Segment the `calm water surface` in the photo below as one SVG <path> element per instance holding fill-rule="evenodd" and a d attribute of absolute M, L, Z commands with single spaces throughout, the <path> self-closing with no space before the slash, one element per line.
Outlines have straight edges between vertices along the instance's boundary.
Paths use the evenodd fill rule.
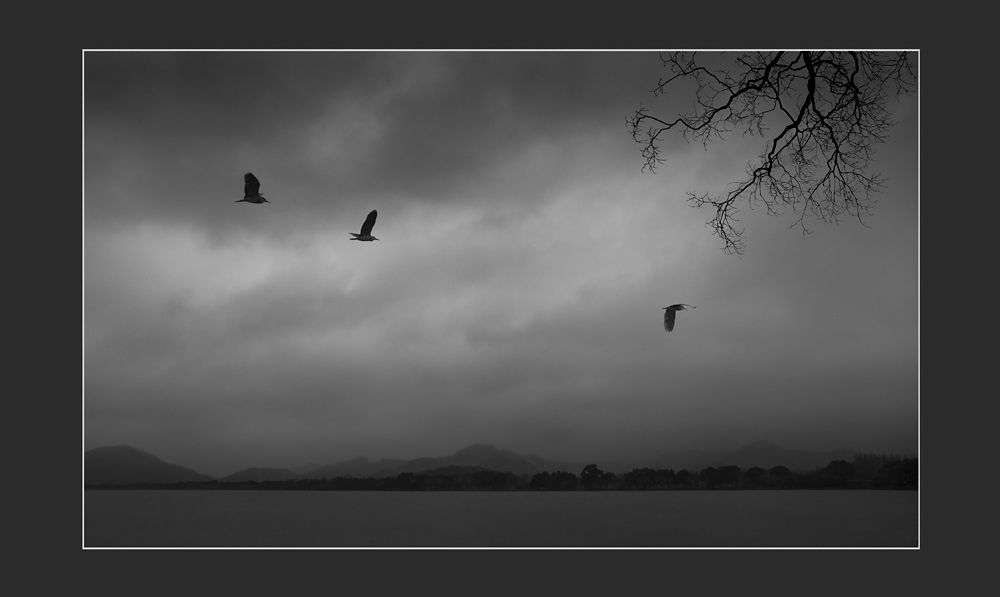
<path fill-rule="evenodd" d="M 916 547 L 918 534 L 918 494 L 914 491 L 676 491 L 548 492 L 454 492 L 85 490 L 84 545 L 92 547 L 670 547 Z"/>

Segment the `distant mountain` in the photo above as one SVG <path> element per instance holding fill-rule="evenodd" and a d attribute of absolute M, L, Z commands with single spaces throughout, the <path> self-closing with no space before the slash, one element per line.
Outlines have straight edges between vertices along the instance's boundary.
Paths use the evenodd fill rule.
<path fill-rule="evenodd" d="M 219 479 L 221 482 L 237 482 L 254 481 L 258 482 L 269 481 L 283 481 L 297 478 L 299 475 L 292 471 L 287 469 L 273 468 L 255 468 L 251 467 Z"/>
<path fill-rule="evenodd" d="M 127 445 L 96 448 L 86 451 L 84 461 L 85 485 L 109 485 L 139 483 L 175 483 L 187 481 L 211 481 L 213 478 L 184 467 L 166 462 L 151 454 Z"/>
<path fill-rule="evenodd" d="M 305 478 L 331 478 L 351 476 L 356 477 L 366 477 L 377 471 L 384 469 L 391 469 L 407 461 L 403 459 L 382 459 L 374 463 L 363 457 L 358 457 L 353 459 L 330 465 L 322 466 L 309 471 L 302 472 L 299 476 Z"/>
<path fill-rule="evenodd" d="M 540 472 L 539 468 L 518 454 L 505 450 L 501 450 L 487 444 L 474 444 L 449 456 L 433 458 L 425 457 L 409 460 L 390 468 L 386 467 L 371 476 L 394 476 L 405 472 L 420 473 L 445 467 L 480 467 L 484 469 L 499 471 L 509 471 L 516 475 L 529 474 L 536 474 Z"/>
<path fill-rule="evenodd" d="M 587 463 L 594 462 L 600 469 L 621 475 L 633 468 L 652 467 L 696 472 L 711 466 L 735 465 L 745 469 L 755 466 L 767 469 L 781 464 L 793 470 L 809 470 L 825 466 L 834 460 L 853 461 L 854 451 L 843 449 L 821 452 L 787 449 L 768 442 L 759 441 L 733 452 L 714 452 L 695 450 L 664 454 L 635 464 L 608 461 L 572 462 L 548 460 L 535 455 L 522 455 L 487 444 L 473 444 L 449 456 L 410 459 L 382 459 L 376 462 L 360 457 L 307 471 L 270 468 L 249 468 L 220 479 L 225 482 L 261 481 L 282 481 L 297 478 L 317 479 L 343 477 L 393 477 L 405 472 L 418 474 L 433 471 L 437 474 L 454 474 L 481 470 L 508 471 L 518 475 L 532 475 L 542 472 L 564 471 L 579 475 Z M 90 485 L 145 483 L 174 483 L 186 481 L 211 481 L 211 477 L 178 465 L 167 463 L 153 455 L 127 445 L 93 448 L 85 453 L 85 484 Z"/>
<path fill-rule="evenodd" d="M 578 475 L 588 463 L 550 460 L 531 454 L 522 457 L 542 472 L 547 472 L 551 473 L 559 471 L 568 472 Z"/>
<path fill-rule="evenodd" d="M 653 460 L 652 468 L 668 468 L 676 470 L 686 469 L 696 471 L 709 467 L 735 465 L 745 469 L 755 466 L 766 469 L 781 465 L 793 470 L 809 470 L 825 466 L 834 460 L 845 460 L 849 462 L 853 459 L 854 450 L 843 449 L 821 452 L 787 449 L 765 441 L 759 441 L 732 452 L 712 452 L 696 450 L 663 454 Z"/>
<path fill-rule="evenodd" d="M 312 462 L 308 462 L 304 464 L 296 467 L 292 467 L 288 469 L 297 474 L 303 474 L 317 469 L 323 466 L 321 463 Z"/>
<path fill-rule="evenodd" d="M 477 466 L 466 466 L 453 465 L 424 471 L 421 474 L 444 476 L 452 476 L 492 470 Z"/>
<path fill-rule="evenodd" d="M 545 460 L 535 455 L 525 456 L 486 444 L 473 444 L 449 456 L 439 457 L 423 457 L 407 460 L 383 459 L 375 463 L 360 457 L 311 471 L 300 476 L 307 478 L 330 478 L 349 474 L 356 477 L 379 477 L 396 476 L 403 472 L 422 473 L 447 467 L 475 467 L 482 470 L 509 471 L 517 475 L 527 474 L 531 475 L 546 471 L 552 472 L 562 470 L 578 474 L 586 464 L 579 464 Z"/>

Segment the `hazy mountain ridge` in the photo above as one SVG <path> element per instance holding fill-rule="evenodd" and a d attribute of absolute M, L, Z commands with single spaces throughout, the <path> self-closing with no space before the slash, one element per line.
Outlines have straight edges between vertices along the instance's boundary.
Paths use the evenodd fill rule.
<path fill-rule="evenodd" d="M 266 468 L 250 467 L 219 479 L 224 482 L 237 482 L 254 481 L 258 482 L 269 481 L 283 481 L 298 478 L 300 475 L 288 469 L 278 468 Z"/>
<path fill-rule="evenodd" d="M 188 481 L 212 481 L 213 477 L 199 473 L 191 469 L 179 465 L 168 463 L 153 455 L 128 445 L 93 448 L 85 452 L 85 485 L 110 485 L 140 483 L 174 483 Z"/>
<path fill-rule="evenodd" d="M 418 474 L 446 467 L 480 467 L 487 470 L 509 471 L 517 475 L 532 475 L 544 472 L 566 471 L 578 475 L 587 464 L 595 463 L 603 470 L 620 474 L 641 467 L 698 470 L 712 466 L 736 465 L 746 469 L 755 466 L 766 468 L 781 465 L 793 469 L 805 470 L 825 466 L 835 459 L 852 461 L 855 451 L 844 448 L 823 452 L 788 449 L 766 441 L 758 441 L 733 452 L 696 450 L 662 454 L 654 458 L 608 461 L 582 461 L 576 462 L 545 459 L 534 454 L 524 455 L 487 444 L 473 444 L 449 456 L 437 457 L 420 457 L 412 459 L 383 459 L 373 462 L 361 457 L 326 466 L 301 474 L 299 478 L 330 478 L 349 475 L 357 477 L 386 477 L 408 472 Z"/>
<path fill-rule="evenodd" d="M 393 467 L 385 467 L 373 472 L 368 476 L 378 477 L 393 476 L 406 472 L 419 473 L 447 467 L 480 467 L 484 469 L 500 471 L 509 471 L 517 475 L 527 474 L 532 475 L 543 471 L 536 465 L 543 462 L 533 463 L 522 456 L 507 450 L 503 450 L 487 444 L 473 444 L 449 456 L 439 457 L 423 457 L 404 461 Z"/>
<path fill-rule="evenodd" d="M 297 474 L 303 474 L 317 469 L 323 466 L 325 466 L 320 463 L 310 461 L 304 464 L 294 467 L 288 467 L 288 469 Z"/>
<path fill-rule="evenodd" d="M 346 477 L 393 477 L 403 473 L 419 474 L 443 470 L 465 471 L 478 470 L 508 471 L 516 475 L 533 475 L 543 472 L 563 471 L 578 475 L 587 464 L 595 463 L 601 470 L 622 474 L 634 468 L 666 468 L 696 472 L 704 468 L 735 465 L 745 469 L 755 466 L 767 469 L 781 464 L 793 470 L 807 470 L 825 466 L 834 460 L 852 461 L 855 451 L 843 449 L 822 452 L 788 449 L 760 440 L 733 452 L 716 452 L 697 450 L 663 454 L 650 459 L 636 459 L 627 463 L 619 461 L 602 461 L 576 462 L 547 460 L 536 455 L 522 455 L 487 444 L 473 444 L 449 456 L 409 459 L 384 459 L 374 462 L 362 457 L 322 466 L 304 473 L 282 468 L 248 468 L 218 479 L 223 482 L 276 481 Z M 106 485 L 140 483 L 173 483 L 185 481 L 208 481 L 214 478 L 182 466 L 165 462 L 153 455 L 130 446 L 123 445 L 90 449 L 85 454 L 85 484 L 90 485 Z"/>
<path fill-rule="evenodd" d="M 788 449 L 766 441 L 757 441 L 734 452 L 717 452 L 694 450 L 663 454 L 652 460 L 651 468 L 667 468 L 675 470 L 685 469 L 694 471 L 709 467 L 735 465 L 742 468 L 759 467 L 767 469 L 778 465 L 785 466 L 792 470 L 806 470 L 825 466 L 835 460 L 851 461 L 856 451 L 843 448 L 822 452 Z"/>
<path fill-rule="evenodd" d="M 302 478 L 334 478 L 343 476 L 364 477 L 369 476 L 378 471 L 385 469 L 390 469 L 404 463 L 405 459 L 383 459 L 373 462 L 362 456 L 353 459 L 323 466 L 307 471 L 301 471 L 298 476 Z"/>

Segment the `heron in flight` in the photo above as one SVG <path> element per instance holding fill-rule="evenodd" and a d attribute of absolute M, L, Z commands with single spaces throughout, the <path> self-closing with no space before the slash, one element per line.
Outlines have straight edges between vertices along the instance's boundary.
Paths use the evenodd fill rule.
<path fill-rule="evenodd" d="M 248 172 L 244 175 L 245 187 L 244 185 L 245 193 L 244 198 L 235 202 L 248 202 L 258 204 L 268 202 L 259 191 L 260 183 L 252 173 Z"/>
<path fill-rule="evenodd" d="M 676 311 L 684 310 L 688 307 L 693 308 L 697 308 L 690 305 L 680 304 L 676 304 L 668 307 L 664 307 L 665 311 L 664 320 L 664 329 L 668 332 L 672 331 L 674 327 Z"/>
<path fill-rule="evenodd" d="M 354 233 L 350 233 L 354 237 L 349 240 L 366 241 L 374 241 L 379 239 L 371 235 L 371 233 L 377 217 L 377 210 L 371 210 L 361 228 L 361 234 Z"/>

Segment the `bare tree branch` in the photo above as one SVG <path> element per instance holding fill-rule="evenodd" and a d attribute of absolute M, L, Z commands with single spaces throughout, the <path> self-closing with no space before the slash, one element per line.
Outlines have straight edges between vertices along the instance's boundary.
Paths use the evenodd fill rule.
<path fill-rule="evenodd" d="M 893 123 L 886 108 L 892 90 L 897 98 L 916 90 L 916 77 L 908 53 L 840 52 L 803 52 L 745 53 L 735 58 L 740 74 L 735 78 L 726 71 L 713 72 L 695 63 L 695 54 L 677 52 L 661 58 L 673 75 L 659 81 L 652 93 L 661 96 L 674 81 L 692 79 L 697 85 L 694 110 L 670 120 L 652 116 L 642 105 L 627 121 L 634 140 L 642 146 L 643 169 L 653 172 L 664 162 L 659 145 L 662 133 L 679 127 L 685 140 L 700 140 L 706 149 L 709 140 L 741 126 L 745 134 L 766 136 L 776 121 L 781 130 L 770 138 L 756 163 L 747 163 L 747 178 L 721 197 L 688 193 L 691 206 L 713 205 L 716 214 L 707 223 L 723 241 L 726 253 L 743 254 L 746 245 L 742 230 L 734 227 L 737 200 L 745 196 L 751 208 L 763 203 L 769 215 L 780 215 L 786 207 L 799 216 L 793 224 L 808 233 L 804 219 L 807 213 L 822 221 L 836 223 L 847 214 L 863 223 L 876 203 L 872 195 L 880 190 L 886 180 L 878 173 L 869 174 L 868 169 L 878 143 L 884 142 Z"/>

